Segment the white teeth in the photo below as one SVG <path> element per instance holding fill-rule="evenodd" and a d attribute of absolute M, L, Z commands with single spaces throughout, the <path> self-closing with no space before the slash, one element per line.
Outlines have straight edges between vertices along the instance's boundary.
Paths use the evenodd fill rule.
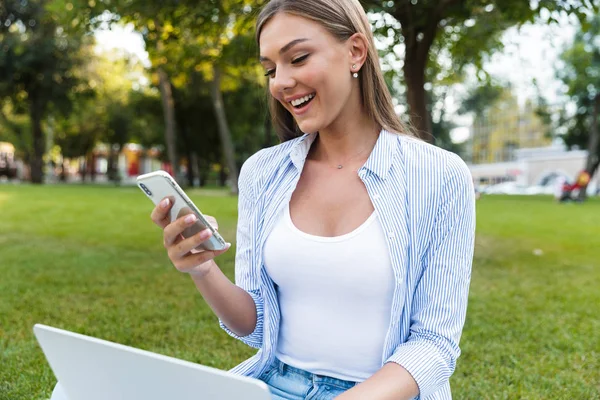
<path fill-rule="evenodd" d="M 298 99 L 296 99 L 291 101 L 292 106 L 298 106 L 308 101 L 314 97 L 315 95 L 316 94 L 311 94 Z"/>

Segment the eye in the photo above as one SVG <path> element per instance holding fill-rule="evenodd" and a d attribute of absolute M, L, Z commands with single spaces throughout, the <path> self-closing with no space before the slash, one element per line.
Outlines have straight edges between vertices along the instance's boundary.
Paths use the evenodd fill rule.
<path fill-rule="evenodd" d="M 301 56 L 291 61 L 292 64 L 297 64 L 302 62 L 306 60 L 309 56 L 309 54 L 307 54 L 302 56 Z"/>
<path fill-rule="evenodd" d="M 272 78 L 273 78 L 273 77 L 275 73 L 275 69 L 270 69 L 268 70 L 267 70 L 264 76 L 266 76 Z"/>

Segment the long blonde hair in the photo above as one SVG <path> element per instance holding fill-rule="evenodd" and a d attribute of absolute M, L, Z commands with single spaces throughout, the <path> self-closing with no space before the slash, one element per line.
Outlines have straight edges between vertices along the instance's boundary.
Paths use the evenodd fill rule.
<path fill-rule="evenodd" d="M 386 85 L 379 63 L 379 59 L 368 19 L 363 8 L 358 0 L 271 0 L 262 10 L 258 17 L 256 25 L 256 40 L 259 45 L 260 35 L 266 23 L 278 13 L 282 12 L 306 18 L 320 24 L 338 40 L 343 43 L 356 33 L 362 33 L 368 40 L 368 53 L 360 74 L 360 84 L 363 106 L 369 116 L 381 127 L 391 132 L 415 136 L 409 127 L 402 123 L 395 113 L 391 95 Z M 282 142 L 298 137 L 302 134 L 293 117 L 275 98 L 269 95 L 269 107 L 273 125 L 279 137 Z"/>

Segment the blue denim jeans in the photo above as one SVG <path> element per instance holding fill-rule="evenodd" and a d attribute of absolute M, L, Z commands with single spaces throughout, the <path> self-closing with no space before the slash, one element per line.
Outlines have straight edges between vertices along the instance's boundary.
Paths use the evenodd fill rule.
<path fill-rule="evenodd" d="M 268 384 L 273 400 L 309 400 L 330 400 L 341 394 L 356 385 L 356 382 L 352 382 L 315 374 L 290 366 L 276 359 L 274 363 L 258 378 Z"/>

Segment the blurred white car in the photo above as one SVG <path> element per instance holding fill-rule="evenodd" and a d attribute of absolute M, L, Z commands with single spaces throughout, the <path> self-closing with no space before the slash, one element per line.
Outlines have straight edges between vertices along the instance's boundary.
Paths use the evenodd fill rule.
<path fill-rule="evenodd" d="M 532 195 L 554 195 L 556 190 L 556 188 L 552 185 L 544 185 L 546 186 L 538 185 L 533 185 L 535 186 L 526 187 L 525 189 L 525 193 L 523 194 Z"/>
<path fill-rule="evenodd" d="M 488 194 L 494 194 L 515 195 L 519 195 L 526 194 L 526 186 L 519 185 L 515 182 L 505 182 L 499 184 L 488 186 L 484 189 L 483 188 L 483 193 Z"/>

